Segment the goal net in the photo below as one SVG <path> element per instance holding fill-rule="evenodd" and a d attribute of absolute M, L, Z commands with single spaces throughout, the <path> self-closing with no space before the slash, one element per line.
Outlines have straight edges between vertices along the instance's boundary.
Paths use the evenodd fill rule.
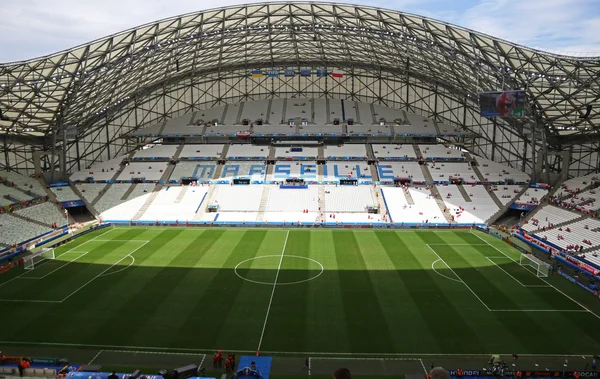
<path fill-rule="evenodd" d="M 55 253 L 53 248 L 43 248 L 42 250 L 26 257 L 24 257 L 24 269 L 29 270 L 34 269 L 35 267 L 40 265 L 43 261 L 47 260 L 51 260 L 55 259 Z"/>
<path fill-rule="evenodd" d="M 531 254 L 521 254 L 519 264 L 523 267 L 534 273 L 538 277 L 548 277 L 551 265 L 539 259 Z"/>

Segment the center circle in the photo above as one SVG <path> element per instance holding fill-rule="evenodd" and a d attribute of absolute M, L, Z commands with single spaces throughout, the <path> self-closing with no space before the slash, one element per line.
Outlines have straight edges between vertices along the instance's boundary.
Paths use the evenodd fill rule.
<path fill-rule="evenodd" d="M 292 255 L 283 255 L 283 259 L 281 255 L 266 255 L 264 256 L 254 257 L 242 261 L 235 266 L 234 271 L 237 276 L 243 280 L 258 284 L 267 285 L 287 285 L 303 283 L 313 280 L 320 276 L 324 271 L 323 265 L 319 262 L 311 258 Z M 278 280 L 269 281 L 257 280 L 246 277 L 247 273 L 241 272 L 244 268 L 243 266 L 249 262 L 257 260 L 265 260 L 271 264 L 279 272 L 284 269 L 280 268 L 279 264 L 284 262 L 288 258 L 308 261 L 310 266 L 316 267 L 315 273 L 310 277 L 302 280 L 286 281 L 277 276 Z M 254 270 L 268 270 L 265 268 L 256 268 Z M 248 265 L 247 270 L 248 272 L 252 271 Z M 309 266 L 308 270 L 311 270 Z"/>

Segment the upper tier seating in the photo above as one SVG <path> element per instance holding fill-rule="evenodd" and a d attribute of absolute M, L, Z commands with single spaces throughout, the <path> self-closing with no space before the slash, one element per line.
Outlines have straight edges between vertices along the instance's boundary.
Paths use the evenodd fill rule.
<path fill-rule="evenodd" d="M 592 173 L 590 174 L 570 179 L 566 181 L 561 184 L 561 188 L 554 194 L 559 198 L 561 198 L 578 193 L 582 191 L 587 187 L 592 184 L 592 182 L 596 180 L 600 180 L 600 174 L 596 173 Z"/>
<path fill-rule="evenodd" d="M 64 186 L 62 187 L 51 187 L 51 190 L 54 194 L 59 202 L 70 201 L 80 200 L 80 197 L 68 186 Z"/>
<path fill-rule="evenodd" d="M 175 156 L 178 145 L 155 145 L 153 147 L 141 150 L 136 151 L 133 157 L 135 159 L 147 159 L 152 158 L 171 159 Z"/>
<path fill-rule="evenodd" d="M 269 152 L 269 148 L 265 146 L 258 146 L 247 144 L 233 144 L 229 146 L 229 147 L 226 159 L 267 159 Z"/>
<path fill-rule="evenodd" d="M 324 180 L 337 182 L 341 179 L 355 179 L 360 182 L 365 181 L 370 181 L 373 179 L 371 173 L 370 167 L 366 161 L 329 161 L 323 166 Z"/>
<path fill-rule="evenodd" d="M 288 178 L 302 178 L 306 181 L 313 181 L 322 180 L 322 178 L 318 178 L 318 170 L 316 161 L 298 161 L 294 162 L 284 161 L 277 161 L 273 170 L 273 173 L 268 176 L 267 180 L 272 181 L 282 181 Z"/>
<path fill-rule="evenodd" d="M 13 171 L 0 170 L 0 179 L 6 179 L 9 184 L 15 183 L 13 185 L 23 190 L 29 191 L 36 194 L 40 196 L 46 196 L 46 192 L 38 180 L 24 175 L 19 174 Z"/>
<path fill-rule="evenodd" d="M 215 119 L 219 124 L 223 122 L 222 121 L 223 113 L 225 109 L 225 105 L 212 108 L 204 109 L 197 111 L 194 120 L 195 123 L 203 122 L 206 123 L 212 123 Z"/>
<path fill-rule="evenodd" d="M 275 156 L 279 159 L 316 159 L 318 155 L 318 151 L 317 147 L 302 147 L 302 151 L 292 151 L 292 147 L 276 147 L 276 151 Z"/>
<path fill-rule="evenodd" d="M 279 125 L 286 125 L 288 120 L 284 120 L 283 110 L 284 106 L 284 99 L 271 99 L 271 112 L 269 116 L 269 124 L 274 126 Z"/>
<path fill-rule="evenodd" d="M 190 129 L 191 119 L 192 114 L 185 115 L 169 119 L 168 119 L 162 132 L 162 135 L 169 135 L 184 134 L 195 133 L 190 130 L 194 128 L 193 125 Z"/>
<path fill-rule="evenodd" d="M 524 187 L 523 185 L 500 185 L 492 187 L 497 197 L 503 205 L 510 203 L 515 197 Z"/>
<path fill-rule="evenodd" d="M 55 221 L 59 227 L 67 224 L 67 222 L 64 214 L 53 204 L 46 202 L 40 204 L 20 209 L 15 211 L 16 214 L 50 225 Z"/>
<path fill-rule="evenodd" d="M 419 134 L 431 135 L 437 133 L 432 119 L 419 115 L 414 114 L 412 113 L 406 112 L 406 114 L 409 124 L 397 125 L 394 126 L 394 130 L 396 133 L 401 135 L 406 134 L 414 134 L 421 135 Z"/>
<path fill-rule="evenodd" d="M 550 192 L 546 189 L 533 188 L 529 188 L 520 196 L 515 201 L 516 204 L 535 205 L 539 204 L 542 199 Z"/>
<path fill-rule="evenodd" d="M 10 245 L 15 244 L 29 240 L 46 233 L 50 231 L 51 227 L 47 227 L 20 219 L 7 214 L 0 214 L 0 240 L 5 244 Z"/>
<path fill-rule="evenodd" d="M 291 119 L 301 118 L 306 119 L 310 122 L 312 118 L 312 104 L 310 99 L 302 98 L 295 98 L 291 99 L 287 99 L 286 110 L 286 114 L 284 119 L 284 123 L 287 123 L 288 120 Z"/>
<path fill-rule="evenodd" d="M 269 102 L 269 100 L 257 100 L 253 101 L 245 102 L 242 110 L 241 121 L 245 119 L 249 120 L 250 123 L 256 124 L 256 120 L 261 119 L 265 122 L 267 118 L 267 113 Z"/>
<path fill-rule="evenodd" d="M 219 212 L 257 212 L 259 209 L 263 191 L 263 186 L 226 186 L 220 185 L 214 187 L 214 192 L 212 196 L 213 202 L 219 206 Z"/>
<path fill-rule="evenodd" d="M 508 179 L 511 179 L 519 183 L 526 183 L 530 181 L 529 175 L 516 169 L 504 165 L 481 157 L 476 157 L 479 166 L 478 167 L 485 180 L 490 181 L 504 181 Z"/>
<path fill-rule="evenodd" d="M 81 192 L 83 197 L 91 204 L 98 196 L 103 189 L 108 185 L 103 183 L 102 184 L 90 183 L 80 183 L 76 184 L 77 188 Z"/>
<path fill-rule="evenodd" d="M 322 98 L 318 98 L 313 100 L 314 104 L 314 117 L 313 122 L 318 125 L 323 125 L 327 124 L 327 99 Z M 335 116 L 341 119 L 341 111 L 340 114 Z M 333 121 L 333 116 L 330 120 Z M 332 100 L 333 103 L 336 100 Z M 310 122 L 310 117 L 309 120 Z"/>
<path fill-rule="evenodd" d="M 102 212 L 100 216 L 103 220 L 108 220 L 106 221 L 115 220 L 128 221 L 133 219 L 137 213 L 148 199 L 151 195 L 151 190 L 141 196 L 132 194 L 127 201 L 119 201 L 119 204 Z M 98 206 L 95 207 L 98 209 Z"/>
<path fill-rule="evenodd" d="M 242 124 L 237 122 L 237 117 L 240 111 L 240 109 L 245 105 L 242 103 L 230 103 L 227 108 L 225 115 L 222 121 L 224 125 L 231 125 Z"/>
<path fill-rule="evenodd" d="M 234 135 L 240 133 L 251 133 L 250 126 L 238 125 L 221 124 L 215 125 L 211 124 L 211 125 L 206 126 L 205 133 L 207 135 Z M 258 132 L 255 128 L 253 132 Z"/>
<path fill-rule="evenodd" d="M 374 114 L 377 125 L 381 119 L 385 119 L 385 123 L 393 123 L 397 120 L 404 124 L 405 120 L 404 113 L 402 109 L 392 108 L 387 107 L 376 104 L 374 104 L 373 107 L 375 114 Z"/>
<path fill-rule="evenodd" d="M 341 124 L 345 122 L 342 111 L 342 101 L 339 99 L 328 99 L 329 107 L 329 123 L 333 123 L 335 118 L 338 118 Z"/>
<path fill-rule="evenodd" d="M 4 206 L 12 204 L 18 202 L 31 200 L 33 197 L 21 191 L 14 187 L 7 186 L 0 183 L 0 206 Z M 18 201 L 14 201 L 4 197 L 5 195 Z"/>
<path fill-rule="evenodd" d="M 543 228 L 550 228 L 554 225 L 563 223 L 582 217 L 582 215 L 551 205 L 545 205 L 535 213 L 531 219 L 521 227 L 525 230 L 530 231 L 540 230 Z"/>
<path fill-rule="evenodd" d="M 88 177 L 92 177 L 95 181 L 106 180 L 111 180 L 119 169 L 121 164 L 126 156 L 121 156 L 116 158 L 111 159 L 105 162 L 101 162 L 95 163 L 90 167 L 86 169 L 73 173 L 70 178 L 71 181 L 85 181 Z"/>
<path fill-rule="evenodd" d="M 411 158 L 416 158 L 416 154 L 412 144 L 373 144 L 372 146 L 375 157 L 383 160 L 388 159 Z"/>
<path fill-rule="evenodd" d="M 123 170 L 116 180 L 132 180 L 135 178 L 143 178 L 148 181 L 158 181 L 162 176 L 168 165 L 168 162 L 156 162 L 132 162 L 127 166 Z"/>
<path fill-rule="evenodd" d="M 597 211 L 600 207 L 600 189 L 596 188 L 581 192 L 570 199 L 567 199 L 566 201 L 576 205 L 578 210 L 585 212 Z"/>
<path fill-rule="evenodd" d="M 410 206 L 402 188 L 398 187 L 382 187 L 381 189 L 391 218 L 396 224 L 405 223 L 423 223 L 427 222 L 431 225 L 440 224 L 448 224 L 435 199 L 430 196 L 430 191 L 422 187 L 409 188 L 408 190 L 415 204 Z"/>
<path fill-rule="evenodd" d="M 439 144 L 433 145 L 418 145 L 421 152 L 424 158 L 429 159 L 462 159 L 463 157 L 461 151 L 454 148 L 447 147 L 443 145 Z"/>
<path fill-rule="evenodd" d="M 347 160 L 356 159 L 367 159 L 367 152 L 364 144 L 344 144 L 346 145 L 334 146 L 328 146 L 324 147 L 324 154 L 327 159 L 343 159 Z"/>
<path fill-rule="evenodd" d="M 447 182 L 449 181 L 451 177 L 462 178 L 464 182 L 468 183 L 477 182 L 478 178 L 468 162 L 447 162 L 443 161 L 434 163 L 428 162 L 426 163 L 430 173 L 434 181 Z"/>
<path fill-rule="evenodd" d="M 318 187 L 314 186 L 311 186 L 306 189 L 282 189 L 273 185 L 269 190 L 270 190 L 266 211 L 269 212 L 301 212 L 306 209 L 310 212 L 316 212 L 318 209 Z M 315 216 L 313 216 L 312 221 L 315 221 Z"/>
<path fill-rule="evenodd" d="M 418 162 L 386 162 L 388 161 L 378 163 L 378 174 L 381 181 L 391 181 L 395 178 L 405 178 L 410 177 L 413 182 L 423 182 L 426 180 L 421 167 Z"/>
<path fill-rule="evenodd" d="M 374 204 L 371 186 L 366 185 L 360 186 L 333 186 L 329 185 L 324 187 L 325 193 L 325 207 L 324 211 L 328 213 L 333 212 L 360 212 L 367 213 L 366 206 L 376 206 L 379 204 Z"/>
<path fill-rule="evenodd" d="M 195 161 L 181 161 L 176 164 L 174 169 L 171 175 L 170 179 L 178 182 L 184 177 L 188 178 L 193 177 L 200 181 L 204 181 L 214 179 L 214 176 L 217 170 L 217 166 L 216 162 L 206 163 Z"/>
<path fill-rule="evenodd" d="M 259 161 L 229 161 L 224 165 L 223 165 L 219 179 L 221 181 L 231 182 L 235 178 L 249 178 L 252 182 L 257 181 L 261 182 L 265 180 L 266 170 L 266 164 Z"/>
<path fill-rule="evenodd" d="M 180 159 L 184 159 L 188 158 L 193 159 L 223 159 L 222 153 L 224 146 L 223 144 L 193 144 L 191 145 L 184 145 L 179 156 Z"/>

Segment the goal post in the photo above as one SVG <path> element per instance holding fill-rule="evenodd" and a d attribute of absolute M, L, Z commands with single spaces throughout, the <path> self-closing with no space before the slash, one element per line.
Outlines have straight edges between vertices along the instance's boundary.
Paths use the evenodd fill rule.
<path fill-rule="evenodd" d="M 54 248 L 42 248 L 41 250 L 26 257 L 24 257 L 24 269 L 31 270 L 40 265 L 42 261 L 49 260 L 55 260 L 55 253 Z"/>
<path fill-rule="evenodd" d="M 534 273 L 538 277 L 543 278 L 548 277 L 551 268 L 550 264 L 545 262 L 531 254 L 521 254 L 519 264 L 523 267 Z M 532 268 L 533 270 L 529 269 Z"/>

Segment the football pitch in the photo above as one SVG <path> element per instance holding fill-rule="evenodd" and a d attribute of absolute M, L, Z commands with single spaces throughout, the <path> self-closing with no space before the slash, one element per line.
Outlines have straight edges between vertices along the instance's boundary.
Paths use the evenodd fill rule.
<path fill-rule="evenodd" d="M 600 349 L 600 308 L 597 300 L 566 280 L 552 276 L 542 279 L 518 264 L 520 253 L 507 244 L 483 233 L 466 230 L 277 229 L 207 228 L 118 228 L 97 230 L 56 249 L 56 259 L 43 262 L 31 270 L 16 269 L 0 276 L 0 321 L 4 326 L 0 335 L 0 344 L 116 348 L 152 350 L 213 352 L 217 349 L 251 353 L 338 356 L 395 356 L 409 355 L 514 353 L 547 355 L 596 354 Z"/>

